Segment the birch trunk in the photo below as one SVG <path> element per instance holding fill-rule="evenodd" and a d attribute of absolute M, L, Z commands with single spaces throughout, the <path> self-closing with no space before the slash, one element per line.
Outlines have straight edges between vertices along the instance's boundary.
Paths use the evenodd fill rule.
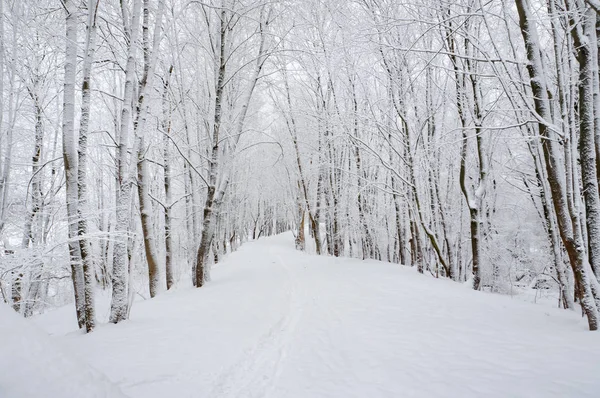
<path fill-rule="evenodd" d="M 95 52 L 96 24 L 97 9 L 99 0 L 89 0 L 87 5 L 88 13 L 86 40 L 83 67 L 82 98 L 80 125 L 79 131 L 78 170 L 78 235 L 85 285 L 84 290 L 86 325 L 87 332 L 93 331 L 95 325 L 94 282 L 94 268 L 90 243 L 87 237 L 89 210 L 87 182 L 87 148 L 91 101 L 91 75 Z"/>
<path fill-rule="evenodd" d="M 368 211 L 367 207 L 366 194 L 364 185 L 367 180 L 367 175 L 362 164 L 359 147 L 355 144 L 354 149 L 354 155 L 356 164 L 358 193 L 357 198 L 357 202 L 362 241 L 362 259 L 374 258 L 375 246 L 373 239 L 370 232 L 366 217 Z M 355 137 L 359 138 L 358 107 L 358 102 L 354 82 L 350 79 L 350 84 L 352 96 L 353 122 L 353 133 Z"/>
<path fill-rule="evenodd" d="M 67 13 L 66 18 L 66 51 L 64 71 L 63 110 L 62 138 L 68 222 L 68 242 L 71 272 L 75 296 L 75 302 L 78 324 L 80 328 L 86 326 L 85 303 L 85 281 L 81 257 L 81 252 L 78 240 L 78 193 L 77 156 L 74 123 L 76 65 L 77 61 L 77 6 L 74 0 L 65 0 L 64 5 Z"/>
<path fill-rule="evenodd" d="M 131 191 L 131 177 L 129 153 L 131 149 L 130 138 L 130 128 L 132 112 L 133 86 L 135 75 L 135 51 L 139 34 L 141 4 L 141 0 L 134 0 L 132 13 L 127 62 L 125 72 L 125 79 L 123 103 L 121 113 L 120 133 L 117 151 L 117 186 L 115 236 L 114 240 L 113 255 L 112 289 L 110 322 L 117 323 L 127 319 L 129 311 L 128 297 L 129 265 L 128 243 L 129 239 Z M 125 2 L 122 2 L 123 16 L 127 15 Z M 129 24 L 124 18 L 124 25 Z"/>
<path fill-rule="evenodd" d="M 594 108 L 595 100 L 594 96 L 597 92 L 595 85 L 598 75 L 598 68 L 596 26 L 596 12 L 589 8 L 585 13 L 582 33 L 576 26 L 571 29 L 577 51 L 577 56 L 579 64 L 579 112 L 580 142 L 579 146 L 583 188 L 583 194 L 585 201 L 585 216 L 588 240 L 588 252 L 589 262 L 595 274 L 600 275 L 600 199 L 598 185 L 595 139 L 595 112 Z"/>
<path fill-rule="evenodd" d="M 12 162 L 13 140 L 13 133 L 15 121 L 15 102 L 16 62 L 14 58 L 10 58 L 8 65 L 9 87 L 7 111 L 8 115 L 8 124 L 6 134 L 6 140 L 2 172 L 0 176 L 0 233 L 4 229 L 6 218 L 6 212 L 8 205 L 8 198 L 11 166 Z M 12 48 L 17 48 L 17 29 L 13 29 L 11 38 Z M 4 35 L 1 36 L 0 41 L 2 44 L 2 58 L 4 55 Z M 4 103 L 2 100 L 2 113 L 4 113 Z M 2 126 L 0 123 L 0 136 L 2 136 Z M 0 21 L 3 25 L 3 14 Z M 4 94 L 1 98 L 4 99 Z"/>
<path fill-rule="evenodd" d="M 4 76 L 5 58 L 4 54 L 5 50 L 4 43 L 5 39 L 4 30 L 4 1 L 0 1 L 0 71 L 3 73 L 0 79 L 0 155 L 4 151 L 3 158 L 0 162 L 0 234 L 4 230 L 7 204 L 6 203 L 12 156 L 12 144 L 11 129 L 7 129 L 6 140 L 4 133 L 4 110 L 5 106 L 4 97 Z"/>
<path fill-rule="evenodd" d="M 171 289 L 174 284 L 173 266 L 172 261 L 173 257 L 172 218 L 172 209 L 171 178 L 171 153 L 170 148 L 171 144 L 170 140 L 171 126 L 171 111 L 168 99 L 168 94 L 170 78 L 173 70 L 173 66 L 171 66 L 165 79 L 163 90 L 163 121 L 162 125 L 163 133 L 163 182 L 165 194 L 165 203 L 164 216 L 165 228 L 164 232 L 165 246 L 165 260 L 166 282 L 167 290 Z"/>
<path fill-rule="evenodd" d="M 222 113 L 222 105 L 226 68 L 226 56 L 225 52 L 227 28 L 226 14 L 226 9 L 223 7 L 220 13 L 219 30 L 219 46 L 217 76 L 215 95 L 215 101 L 213 125 L 211 144 L 211 154 L 209 162 L 207 195 L 204 207 L 202 228 L 200 244 L 198 249 L 196 263 L 196 273 L 195 278 L 197 287 L 203 286 L 208 274 L 208 259 L 214 232 L 215 198 L 219 164 L 219 156 L 220 154 L 219 141 Z"/>
<path fill-rule="evenodd" d="M 301 184 L 298 180 L 298 186 L 297 205 L 296 203 L 297 209 L 298 221 L 297 228 L 297 232 L 295 240 L 295 246 L 296 250 L 305 251 L 305 236 L 304 232 L 305 228 L 305 214 L 303 201 L 300 193 L 301 189 Z"/>
<path fill-rule="evenodd" d="M 42 208 L 41 173 L 41 167 L 44 133 L 42 121 L 43 113 L 38 95 L 39 88 L 36 81 L 33 86 L 28 89 L 31 98 L 34 105 L 35 127 L 34 147 L 31 159 L 32 164 L 30 185 L 28 187 L 29 196 L 27 199 L 31 206 L 26 215 L 23 230 L 23 234 L 21 244 L 21 248 L 26 249 L 32 246 L 40 243 L 41 237 L 39 230 L 34 224 L 39 224 Z M 14 311 L 26 313 L 29 306 L 28 295 L 24 289 L 24 283 L 25 271 L 22 269 L 13 273 L 12 300 Z M 35 279 L 40 275 L 39 269 L 30 270 L 29 282 L 31 286 L 36 283 Z M 37 263 L 34 267 L 38 267 Z"/>

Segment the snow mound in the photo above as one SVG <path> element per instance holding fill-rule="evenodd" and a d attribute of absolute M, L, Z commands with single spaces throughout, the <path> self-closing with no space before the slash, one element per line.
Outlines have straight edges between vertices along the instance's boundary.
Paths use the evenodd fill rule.
<path fill-rule="evenodd" d="M 36 398 L 40 397 L 55 398 L 115 398 L 126 397 L 119 388 L 112 383 L 102 374 L 88 365 L 76 359 L 60 348 L 58 342 L 40 330 L 32 323 L 24 319 L 4 303 L 0 303 L 0 398 Z"/>

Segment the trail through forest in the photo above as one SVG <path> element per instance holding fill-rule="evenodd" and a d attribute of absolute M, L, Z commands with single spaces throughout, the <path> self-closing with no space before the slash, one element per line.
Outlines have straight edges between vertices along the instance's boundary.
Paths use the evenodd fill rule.
<path fill-rule="evenodd" d="M 39 397 L 266 397 L 277 398 L 362 397 L 600 397 L 600 338 L 600 307 L 600 0 L 497 1 L 379 0 L 201 0 L 0 0 L 0 385 L 0 398 Z"/>
<path fill-rule="evenodd" d="M 595 397 L 600 389 L 599 369 L 600 341 L 596 334 L 586 332 L 586 322 L 576 313 L 527 303 L 507 297 L 471 291 L 468 287 L 418 274 L 414 269 L 386 263 L 317 256 L 295 251 L 291 233 L 247 243 L 213 269 L 213 280 L 203 289 L 179 289 L 133 305 L 130 320 L 117 325 L 103 324 L 93 333 L 85 335 L 75 331 L 77 327 L 72 308 L 66 307 L 38 317 L 36 323 L 51 334 L 59 345 L 104 374 L 126 394 L 132 397 L 401 397 L 461 396 L 466 397 Z M 108 309 L 100 309 L 99 316 L 108 316 Z"/>

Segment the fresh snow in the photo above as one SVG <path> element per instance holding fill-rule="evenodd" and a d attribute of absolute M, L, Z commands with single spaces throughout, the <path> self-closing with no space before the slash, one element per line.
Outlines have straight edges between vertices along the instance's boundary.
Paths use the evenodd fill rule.
<path fill-rule="evenodd" d="M 0 303 L 0 398 L 35 398 L 39 397 L 58 398 L 114 398 L 125 397 L 118 387 L 105 376 L 80 359 L 76 358 L 63 349 L 58 342 L 20 316 L 4 303 Z"/>
<path fill-rule="evenodd" d="M 101 325 L 89 336 L 76 331 L 74 308 L 64 307 L 39 317 L 34 321 L 53 335 L 52 339 L 103 373 L 131 397 L 257 397 L 287 398 L 352 397 L 596 397 L 600 396 L 600 334 L 587 331 L 586 323 L 579 313 L 530 304 L 509 297 L 473 291 L 459 284 L 418 274 L 414 269 L 386 263 L 310 255 L 296 251 L 290 233 L 245 244 L 213 269 L 211 282 L 201 289 L 183 289 L 164 293 L 153 299 L 134 303 L 130 320 L 116 325 Z M 47 362 L 55 355 L 30 355 L 26 364 L 23 340 L 7 356 L 5 334 L 11 330 L 4 327 L 0 336 L 2 347 L 0 386 L 7 382 L 6 369 L 19 373 L 24 392 L 61 378 L 62 369 Z M 99 309 L 99 318 L 107 317 L 108 310 Z M 41 388 L 39 396 L 68 396 L 48 394 Z M 82 398 L 89 387 L 80 385 Z"/>

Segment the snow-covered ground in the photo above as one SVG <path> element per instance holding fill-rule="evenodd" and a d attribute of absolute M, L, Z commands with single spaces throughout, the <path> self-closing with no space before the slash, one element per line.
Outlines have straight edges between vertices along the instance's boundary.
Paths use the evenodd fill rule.
<path fill-rule="evenodd" d="M 112 397 L 116 398 L 125 397 L 118 387 L 104 375 L 73 355 L 63 348 L 52 338 L 16 313 L 7 305 L 0 303 L 0 398 L 31 398 L 35 397 L 78 398 L 101 398 Z"/>
<path fill-rule="evenodd" d="M 180 289 L 134 305 L 129 321 L 116 325 L 101 325 L 89 336 L 74 331 L 75 321 L 72 308 L 62 308 L 37 318 L 35 322 L 54 336 L 55 341 L 105 375 L 131 397 L 268 397 L 277 398 L 362 397 L 600 397 L 600 334 L 586 331 L 586 323 L 577 313 L 534 305 L 508 297 L 472 291 L 462 285 L 417 274 L 414 269 L 386 263 L 312 256 L 295 251 L 291 234 L 285 234 L 244 245 L 213 270 L 212 281 L 202 289 Z M 108 315 L 103 308 L 100 317 Z"/>

